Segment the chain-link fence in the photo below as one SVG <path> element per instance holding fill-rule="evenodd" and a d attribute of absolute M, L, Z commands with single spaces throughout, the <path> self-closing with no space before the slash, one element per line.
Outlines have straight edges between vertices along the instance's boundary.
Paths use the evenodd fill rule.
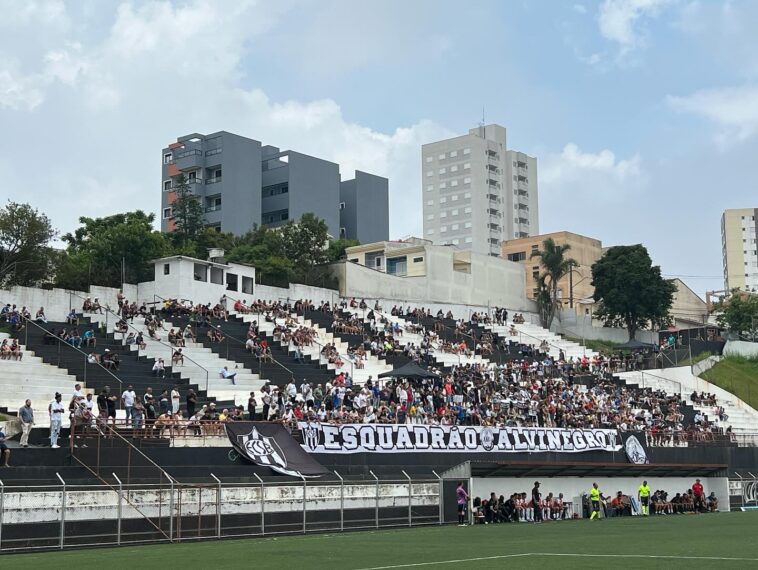
<path fill-rule="evenodd" d="M 113 545 L 248 536 L 257 536 L 442 524 L 442 479 L 400 479 L 348 480 L 335 473 L 337 479 L 271 482 L 258 479 L 257 483 L 226 483 L 215 477 L 207 483 L 183 484 L 172 480 L 168 483 L 150 485 L 122 483 L 114 473 L 110 479 L 117 483 L 97 485 L 68 485 L 60 477 L 60 485 L 34 487 L 5 486 L 0 483 L 0 552 L 102 545 Z"/>

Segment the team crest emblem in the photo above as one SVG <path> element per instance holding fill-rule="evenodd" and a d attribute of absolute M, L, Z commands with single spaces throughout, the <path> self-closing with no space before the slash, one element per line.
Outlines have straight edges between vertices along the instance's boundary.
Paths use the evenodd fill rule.
<path fill-rule="evenodd" d="M 491 451 L 494 447 L 494 433 L 492 429 L 488 427 L 486 427 L 480 431 L 480 441 L 483 448 L 487 451 Z"/>
<path fill-rule="evenodd" d="M 626 439 L 625 446 L 625 450 L 628 458 L 631 463 L 639 465 L 644 464 L 648 464 L 649 462 L 646 452 L 644 448 L 636 436 L 631 435 Z"/>
<path fill-rule="evenodd" d="M 244 449 L 250 459 L 260 465 L 266 465 L 277 468 L 286 469 L 287 463 L 285 456 L 281 448 L 274 439 L 263 435 L 254 426 L 249 434 L 238 436 L 238 443 L 240 448 Z"/>
<path fill-rule="evenodd" d="M 306 447 L 312 452 L 318 448 L 319 444 L 319 440 L 321 429 L 320 424 L 312 424 L 310 423 L 306 425 L 306 427 L 302 428 L 303 441 Z"/>

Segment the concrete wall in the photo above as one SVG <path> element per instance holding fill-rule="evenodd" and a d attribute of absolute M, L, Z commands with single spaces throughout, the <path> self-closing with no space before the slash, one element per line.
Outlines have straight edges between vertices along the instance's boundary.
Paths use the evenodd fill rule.
<path fill-rule="evenodd" d="M 4 495 L 3 524 L 59 521 L 60 517 L 61 490 L 42 491 L 26 490 L 22 493 L 7 485 Z M 117 518 L 118 492 L 105 488 L 90 488 L 85 490 L 67 490 L 66 521 L 78 521 Z M 170 500 L 170 489 L 131 489 L 128 494 L 129 502 L 123 501 L 122 517 L 126 519 L 142 519 L 140 512 L 149 517 L 159 517 L 159 504 L 162 505 L 162 515 L 166 517 Z M 226 488 L 221 489 L 221 515 L 261 513 L 261 486 Z M 303 484 L 268 486 L 264 489 L 265 513 L 284 512 L 303 513 Z M 216 488 L 212 486 L 201 490 L 197 488 L 183 490 L 181 494 L 181 516 L 216 515 Z M 309 482 L 305 493 L 307 511 L 339 510 L 341 486 L 335 483 Z M 344 509 L 375 508 L 378 487 L 372 482 L 345 485 Z M 409 494 L 408 483 L 396 482 L 379 484 L 379 508 L 407 506 Z M 433 506 L 439 503 L 439 483 L 411 483 L 412 506 Z M 179 493 L 175 491 L 174 505 L 179 506 Z"/>
<path fill-rule="evenodd" d="M 742 356 L 748 358 L 758 358 L 758 343 L 743 341 L 727 341 L 723 353 L 726 356 Z"/>
<path fill-rule="evenodd" d="M 552 323 L 551 331 L 580 339 L 601 340 L 622 343 L 628 341 L 628 331 L 624 328 L 614 328 L 604 327 L 589 315 L 577 315 L 573 309 L 561 311 L 560 320 L 557 316 Z M 638 330 L 635 337 L 638 341 L 649 343 L 658 343 L 658 337 L 656 331 Z"/>
<path fill-rule="evenodd" d="M 597 482 L 600 490 L 604 495 L 612 497 L 619 491 L 636 499 L 639 486 L 646 480 L 653 491 L 660 489 L 668 492 L 670 498 L 691 488 L 696 477 L 558 477 L 541 480 L 540 489 L 544 497 L 551 492 L 556 496 L 563 492 L 564 499 L 575 503 L 574 512 L 581 512 L 581 494 L 588 494 L 593 482 Z M 503 495 L 507 498 L 511 493 L 526 492 L 529 497 L 535 478 L 496 477 L 488 478 L 475 478 L 472 481 L 471 497 L 489 498 L 491 491 L 498 496 Z M 715 492 L 720 504 L 720 510 L 728 510 L 729 500 L 728 477 L 700 477 L 706 494 Z"/>
<path fill-rule="evenodd" d="M 102 305 L 109 305 L 114 311 L 117 307 L 116 297 L 119 289 L 96 286 L 91 287 L 89 292 L 60 289 L 44 289 L 28 287 L 19 287 L 15 286 L 7 290 L 0 290 L 0 302 L 15 304 L 20 308 L 26 306 L 33 316 L 40 307 L 44 307 L 48 320 L 63 321 L 72 307 L 79 311 L 82 306 L 84 297 L 98 298 Z M 133 285 L 124 285 L 124 294 L 127 299 L 134 300 L 138 299 L 137 286 Z"/>
<path fill-rule="evenodd" d="M 524 286 L 524 269 L 521 265 L 485 255 L 471 254 L 470 273 L 453 271 L 455 248 L 428 247 L 424 253 L 426 275 L 418 277 L 395 277 L 351 262 L 334 265 L 340 282 L 340 293 L 347 297 L 392 299 L 398 301 L 422 303 L 425 307 L 434 303 L 486 306 L 499 306 L 520 311 L 534 311 L 533 304 L 527 301 Z"/>

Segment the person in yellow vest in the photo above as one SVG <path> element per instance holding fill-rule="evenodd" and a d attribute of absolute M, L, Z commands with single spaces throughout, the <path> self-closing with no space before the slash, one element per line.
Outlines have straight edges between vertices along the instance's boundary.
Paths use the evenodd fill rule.
<path fill-rule="evenodd" d="M 648 516 L 649 512 L 649 503 L 651 491 L 646 480 L 642 484 L 639 488 L 638 493 L 638 499 L 641 504 L 642 512 L 643 516 Z"/>
<path fill-rule="evenodd" d="M 599 519 L 600 505 L 601 500 L 604 500 L 604 498 L 599 490 L 597 482 L 595 482 L 590 492 L 590 497 L 592 512 L 589 520 Z"/>

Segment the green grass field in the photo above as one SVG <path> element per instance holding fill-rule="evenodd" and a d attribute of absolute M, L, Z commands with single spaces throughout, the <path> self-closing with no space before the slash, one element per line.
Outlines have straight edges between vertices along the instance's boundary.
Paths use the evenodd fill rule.
<path fill-rule="evenodd" d="M 758 409 L 758 359 L 749 359 L 741 357 L 730 356 L 723 359 L 709 370 L 701 375 L 703 379 L 716 385 L 736 395 L 754 408 Z"/>
<path fill-rule="evenodd" d="M 246 567 L 265 569 L 389 570 L 395 568 L 461 567 L 482 569 L 519 568 L 653 568 L 680 569 L 732 568 L 737 569 L 758 568 L 758 512 L 650 517 L 646 519 L 640 517 L 554 522 L 537 525 L 526 523 L 465 527 L 451 526 L 270 538 L 214 541 L 107 549 L 95 549 L 2 556 L 0 562 L 4 568 L 37 567 L 80 568 L 106 567 L 110 569 L 131 568 L 140 569 L 190 567 Z"/>

